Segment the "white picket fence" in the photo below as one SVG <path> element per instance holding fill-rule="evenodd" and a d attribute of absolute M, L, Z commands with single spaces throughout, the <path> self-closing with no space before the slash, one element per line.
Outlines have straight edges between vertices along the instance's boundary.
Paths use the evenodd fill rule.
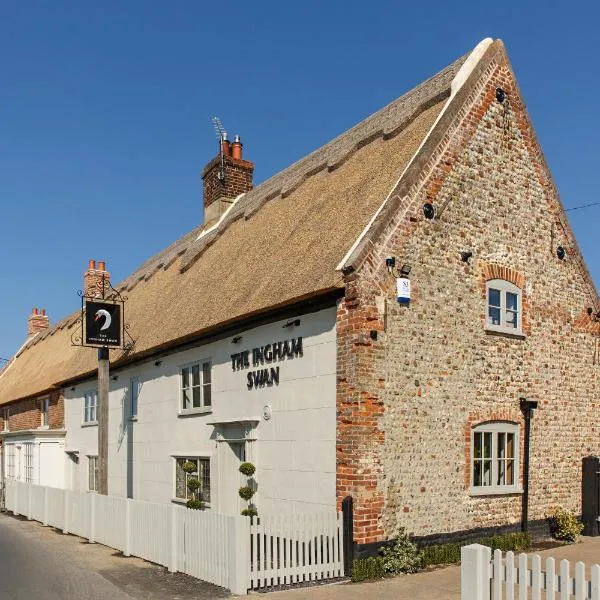
<path fill-rule="evenodd" d="M 236 594 L 246 594 L 247 590 L 343 576 L 343 534 L 341 513 L 262 517 L 253 523 L 246 517 L 224 515 L 210 511 L 190 510 L 177 505 L 148 503 L 124 498 L 45 487 L 7 479 L 6 486 L 6 509 L 42 523 L 122 551 L 125 556 L 133 555 L 229 589 Z"/>
<path fill-rule="evenodd" d="M 250 588 L 254 589 L 341 577 L 344 575 L 343 532 L 341 515 L 332 512 L 323 514 L 268 517 L 262 517 L 251 526 L 251 557 Z"/>
<path fill-rule="evenodd" d="M 491 548 L 477 544 L 461 548 L 461 600 L 543 600 L 568 600 L 572 598 L 576 600 L 600 600 L 600 565 L 593 565 L 590 570 L 590 580 L 586 579 L 585 563 L 576 562 L 573 575 L 569 561 L 561 560 L 557 569 L 555 558 L 547 558 L 545 562 L 545 570 L 542 570 L 542 558 L 538 555 L 519 554 L 516 558 L 513 552 L 507 552 L 504 556 L 500 550 L 495 550 L 492 557 Z"/>

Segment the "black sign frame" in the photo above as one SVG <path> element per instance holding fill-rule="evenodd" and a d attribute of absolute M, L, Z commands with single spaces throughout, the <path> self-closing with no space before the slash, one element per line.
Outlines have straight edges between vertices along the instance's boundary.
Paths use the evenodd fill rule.
<path fill-rule="evenodd" d="M 124 299 L 107 299 L 82 296 L 81 333 L 81 345 L 85 347 L 124 349 L 125 322 Z M 107 319 L 110 324 L 106 329 Z"/>

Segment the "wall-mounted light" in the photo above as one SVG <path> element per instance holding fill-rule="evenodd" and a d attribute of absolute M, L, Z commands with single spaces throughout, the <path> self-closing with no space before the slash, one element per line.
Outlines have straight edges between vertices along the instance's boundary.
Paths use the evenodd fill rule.
<path fill-rule="evenodd" d="M 423 213 L 426 219 L 431 220 L 435 217 L 435 210 L 434 206 L 430 203 L 425 203 L 423 206 Z"/>
<path fill-rule="evenodd" d="M 387 269 L 390 274 L 393 274 L 393 270 L 395 266 L 395 257 L 387 257 L 385 260 L 385 264 Z"/>
<path fill-rule="evenodd" d="M 400 269 L 400 276 L 404 277 L 408 277 L 410 273 L 412 268 L 411 265 L 404 264 Z"/>
<path fill-rule="evenodd" d="M 558 246 L 556 250 L 556 254 L 559 259 L 560 260 L 564 260 L 566 256 L 566 250 L 564 247 L 560 246 Z"/>
<path fill-rule="evenodd" d="M 496 98 L 498 102 L 503 103 L 506 97 L 506 93 L 501 87 L 497 87 L 499 88 L 496 88 Z"/>
<path fill-rule="evenodd" d="M 237 344 L 238 343 L 242 340 L 242 336 L 240 335 L 236 336 L 234 336 L 231 341 L 233 344 Z"/>
<path fill-rule="evenodd" d="M 283 328 L 287 328 L 296 327 L 300 325 L 300 319 L 297 319 L 289 321 L 282 326 Z"/>
<path fill-rule="evenodd" d="M 461 260 L 462 262 L 467 263 L 472 258 L 473 254 L 473 252 L 471 251 L 462 251 L 460 252 Z"/>
<path fill-rule="evenodd" d="M 156 360 L 154 364 L 155 367 L 159 367 L 162 363 L 162 360 Z"/>

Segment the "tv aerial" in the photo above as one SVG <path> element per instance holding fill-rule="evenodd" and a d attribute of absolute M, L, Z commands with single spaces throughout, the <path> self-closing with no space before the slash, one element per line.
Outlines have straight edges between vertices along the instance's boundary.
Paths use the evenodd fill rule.
<path fill-rule="evenodd" d="M 220 167 L 218 175 L 219 180 L 223 182 L 225 179 L 225 156 L 223 148 L 225 142 L 227 142 L 227 132 L 224 127 L 219 117 L 215 116 L 212 119 L 216 134 L 219 141 L 219 145 Z"/>

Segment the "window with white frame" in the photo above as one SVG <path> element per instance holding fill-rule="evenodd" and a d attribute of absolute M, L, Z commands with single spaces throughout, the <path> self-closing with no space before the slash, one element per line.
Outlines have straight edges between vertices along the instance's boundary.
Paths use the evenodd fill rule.
<path fill-rule="evenodd" d="M 471 446 L 472 450 L 471 455 L 472 493 L 485 494 L 512 493 L 519 491 L 518 486 L 519 461 L 518 450 L 518 427 L 515 423 L 501 422 L 489 422 L 477 426 L 472 429 Z"/>
<path fill-rule="evenodd" d="M 15 478 L 15 444 L 6 444 L 6 478 Z"/>
<path fill-rule="evenodd" d="M 49 423 L 49 398 L 44 398 L 40 400 L 40 427 L 48 427 Z"/>
<path fill-rule="evenodd" d="M 97 419 L 98 397 L 97 390 L 91 390 L 85 392 L 84 397 L 84 423 L 96 423 Z"/>
<path fill-rule="evenodd" d="M 135 376 L 130 379 L 130 397 L 129 418 L 136 418 L 138 414 L 138 401 L 140 389 L 140 381 L 139 377 Z"/>
<path fill-rule="evenodd" d="M 33 471 L 33 463 L 34 443 L 24 443 L 24 452 L 23 450 L 24 458 L 24 477 L 26 482 L 34 482 Z"/>
<path fill-rule="evenodd" d="M 517 334 L 521 334 L 522 306 L 522 290 L 510 282 L 499 279 L 495 279 L 487 282 L 486 288 L 486 329 L 500 332 Z"/>
<path fill-rule="evenodd" d="M 3 431 L 9 431 L 10 408 L 5 408 L 3 411 Z"/>
<path fill-rule="evenodd" d="M 98 492 L 98 456 L 88 456 L 88 491 Z"/>
<path fill-rule="evenodd" d="M 210 361 L 204 361 L 185 366 L 181 370 L 180 378 L 181 386 L 181 410 L 184 412 L 189 410 L 205 408 L 210 409 L 212 403 L 211 392 L 211 365 Z"/>
<path fill-rule="evenodd" d="M 210 503 L 210 459 L 199 457 L 176 457 L 175 460 L 175 498 L 182 500 L 199 499 L 206 503 Z M 201 485 L 195 490 L 188 488 L 188 482 L 192 479 L 197 479 Z M 183 466 L 187 463 L 191 463 L 196 467 L 195 471 L 191 471 Z"/>

